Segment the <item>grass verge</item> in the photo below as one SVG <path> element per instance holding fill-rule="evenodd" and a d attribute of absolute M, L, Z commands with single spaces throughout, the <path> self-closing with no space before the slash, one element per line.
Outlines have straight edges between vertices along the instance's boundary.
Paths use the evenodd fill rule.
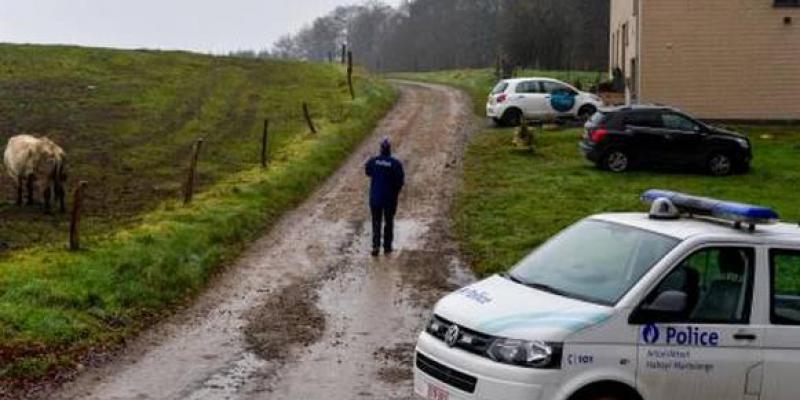
<path fill-rule="evenodd" d="M 159 199 L 150 210 L 136 215 L 136 221 L 120 229 L 108 229 L 87 237 L 88 250 L 75 253 L 66 252 L 61 245 L 33 245 L 20 250 L 6 253 L 0 263 L 0 388 L 19 385 L 74 366 L 89 351 L 113 344 L 138 331 L 155 318 L 179 304 L 185 303 L 200 291 L 224 262 L 235 256 L 249 240 L 260 234 L 283 214 L 307 197 L 319 183 L 331 174 L 372 129 L 394 102 L 395 94 L 390 87 L 367 76 L 358 78 L 358 100 L 351 101 L 342 82 L 342 72 L 338 67 L 287 63 L 264 63 L 265 69 L 254 74 L 268 73 L 272 67 L 289 75 L 266 78 L 276 84 L 268 89 L 280 96 L 300 96 L 324 92 L 334 103 L 320 110 L 317 117 L 321 134 L 311 135 L 299 124 L 285 124 L 274 148 L 271 165 L 265 170 L 252 163 L 239 164 L 238 168 L 218 173 L 218 178 L 197 195 L 192 205 L 186 208 L 175 200 Z M 245 136 L 255 127 L 245 124 L 240 133 Z M 310 81 L 296 80 L 298 74 L 313 77 Z M 213 153 L 206 153 L 200 160 L 214 160 Z M 228 61 L 215 59 L 211 63 L 224 63 Z"/>
<path fill-rule="evenodd" d="M 766 205 L 776 208 L 785 220 L 800 221 L 800 211 L 793 188 L 800 179 L 800 126 L 732 126 L 750 137 L 756 152 L 751 173 L 746 175 L 718 178 L 707 176 L 656 171 L 638 171 L 620 175 L 598 170 L 580 154 L 577 145 L 582 133 L 581 129 L 549 129 L 536 139 L 537 153 L 518 150 L 512 145 L 515 129 L 488 128 L 472 137 L 467 149 L 464 178 L 454 209 L 455 228 L 465 254 L 470 258 L 477 273 L 482 276 L 506 270 L 534 248 L 566 226 L 595 213 L 625 211 L 645 211 L 646 207 L 638 199 L 645 189 L 661 188 L 720 198 Z M 489 70 L 449 71 L 419 74 L 402 74 L 403 78 L 451 85 L 465 90 L 475 98 L 477 115 L 482 115 L 484 98 L 494 82 Z M 526 74 L 564 78 L 567 72 L 526 72 Z"/>

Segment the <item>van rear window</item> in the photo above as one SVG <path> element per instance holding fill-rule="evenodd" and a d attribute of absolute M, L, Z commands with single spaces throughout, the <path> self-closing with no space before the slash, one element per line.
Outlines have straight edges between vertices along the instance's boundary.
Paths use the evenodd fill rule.
<path fill-rule="evenodd" d="M 496 85 L 492 92 L 492 95 L 495 95 L 500 94 L 505 92 L 509 85 L 508 82 L 503 81 L 505 82 L 501 82 Z"/>

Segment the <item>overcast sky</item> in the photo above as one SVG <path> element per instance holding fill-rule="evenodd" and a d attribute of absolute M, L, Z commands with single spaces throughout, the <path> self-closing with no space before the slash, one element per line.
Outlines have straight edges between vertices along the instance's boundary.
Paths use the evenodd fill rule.
<path fill-rule="evenodd" d="M 268 48 L 281 35 L 293 32 L 339 5 L 357 3 L 362 0 L 95 0 L 0 0 L 0 42 L 25 43 L 57 43 L 126 48 L 180 49 L 218 53 L 232 50 Z M 396 6 L 400 0 L 387 0 L 386 3 Z"/>

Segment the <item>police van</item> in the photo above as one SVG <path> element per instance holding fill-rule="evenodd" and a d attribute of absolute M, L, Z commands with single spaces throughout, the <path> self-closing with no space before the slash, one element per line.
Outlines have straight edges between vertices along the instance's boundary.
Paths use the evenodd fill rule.
<path fill-rule="evenodd" d="M 597 214 L 573 225 L 544 244 L 509 271 L 457 291 L 441 299 L 415 346 L 414 390 L 417 395 L 432 400 L 490 399 L 495 400 L 682 400 L 699 399 L 794 400 L 800 398 L 800 226 L 778 222 L 779 216 L 769 208 L 691 196 L 668 191 L 650 190 L 641 197 L 652 205 L 650 213 Z"/>

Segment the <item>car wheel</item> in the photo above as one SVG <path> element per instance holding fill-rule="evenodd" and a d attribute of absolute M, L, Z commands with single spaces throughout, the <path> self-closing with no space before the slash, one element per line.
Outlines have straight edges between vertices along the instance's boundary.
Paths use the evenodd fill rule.
<path fill-rule="evenodd" d="M 707 167 L 708 171 L 711 175 L 718 176 L 725 176 L 729 175 L 733 172 L 734 166 L 732 159 L 727 154 L 721 153 L 713 153 L 708 159 L 707 163 Z"/>
<path fill-rule="evenodd" d="M 518 109 L 508 109 L 504 114 L 502 118 L 503 124 L 506 126 L 514 127 L 520 125 L 523 117 L 522 112 Z"/>
<path fill-rule="evenodd" d="M 631 161 L 629 157 L 626 152 L 621 149 L 611 149 L 604 155 L 602 165 L 607 170 L 617 173 L 621 173 L 626 171 L 630 169 L 631 165 Z"/>
<path fill-rule="evenodd" d="M 578 113 L 578 119 L 583 122 L 585 122 L 589 120 L 597 111 L 597 110 L 594 106 L 588 105 L 584 105 L 586 106 L 581 107 Z"/>

